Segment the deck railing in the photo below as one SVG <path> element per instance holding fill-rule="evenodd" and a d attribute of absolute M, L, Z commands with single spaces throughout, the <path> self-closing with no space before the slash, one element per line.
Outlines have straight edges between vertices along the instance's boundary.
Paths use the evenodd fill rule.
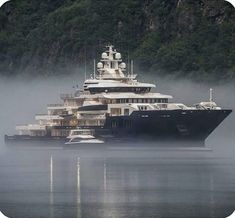
<path fill-rule="evenodd" d="M 36 124 L 30 124 L 28 125 L 18 125 L 16 126 L 16 130 L 20 131 L 33 130 L 45 130 L 45 126 Z"/>
<path fill-rule="evenodd" d="M 65 105 L 61 104 L 48 104 L 47 107 L 63 107 Z"/>
<path fill-rule="evenodd" d="M 61 99 L 74 98 L 74 94 L 60 94 L 60 97 Z"/>

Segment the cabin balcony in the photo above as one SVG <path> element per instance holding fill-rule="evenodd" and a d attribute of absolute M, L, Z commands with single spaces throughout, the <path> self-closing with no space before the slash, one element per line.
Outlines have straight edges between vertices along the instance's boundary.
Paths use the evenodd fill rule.
<path fill-rule="evenodd" d="M 48 104 L 47 106 L 48 110 L 65 110 L 66 108 L 67 107 L 63 104 Z"/>
<path fill-rule="evenodd" d="M 34 131 L 41 130 L 39 131 L 43 130 L 46 130 L 46 127 L 43 125 L 34 124 L 31 124 L 27 125 L 17 125 L 16 128 L 17 131 L 32 131 L 36 130 Z"/>
<path fill-rule="evenodd" d="M 85 128 L 93 127 L 91 128 L 96 127 L 103 127 L 105 123 L 105 121 L 103 120 L 79 120 L 78 122 L 78 126 L 81 127 L 87 127 Z"/>
<path fill-rule="evenodd" d="M 102 115 L 82 115 L 78 114 L 77 117 L 78 120 L 105 120 L 106 118 L 104 114 Z"/>
<path fill-rule="evenodd" d="M 52 129 L 51 132 L 51 136 L 56 137 L 65 137 L 69 136 L 69 134 L 71 130 L 69 129 Z"/>
<path fill-rule="evenodd" d="M 37 114 L 35 117 L 35 119 L 40 121 L 41 120 L 51 121 L 52 120 L 63 120 L 64 118 L 58 115 L 54 115 L 42 114 Z"/>
<path fill-rule="evenodd" d="M 63 104 L 48 104 L 47 107 L 63 107 L 65 105 Z"/>
<path fill-rule="evenodd" d="M 76 96 L 73 94 L 60 94 L 60 98 L 63 100 L 68 99 L 72 99 Z"/>
<path fill-rule="evenodd" d="M 20 125 L 16 126 L 16 129 L 19 133 L 19 135 L 23 135 L 38 136 L 45 136 L 46 134 L 46 127 L 42 125 L 34 124 L 30 124 L 28 125 Z"/>

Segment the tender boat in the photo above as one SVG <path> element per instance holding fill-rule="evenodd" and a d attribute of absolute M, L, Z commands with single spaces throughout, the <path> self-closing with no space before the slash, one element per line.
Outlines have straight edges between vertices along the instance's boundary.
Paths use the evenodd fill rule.
<path fill-rule="evenodd" d="M 100 144 L 105 142 L 94 137 L 93 132 L 92 130 L 88 129 L 74 129 L 76 130 L 71 130 L 70 134 L 67 138 L 69 141 L 65 143 L 66 145 L 77 144 Z"/>

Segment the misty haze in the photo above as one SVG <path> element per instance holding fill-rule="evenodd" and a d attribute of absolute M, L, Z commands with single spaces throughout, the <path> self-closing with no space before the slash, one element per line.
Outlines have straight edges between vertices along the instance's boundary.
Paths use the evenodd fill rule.
<path fill-rule="evenodd" d="M 142 147 L 135 148 L 130 142 L 125 148 L 116 146 L 111 148 L 87 147 L 66 148 L 60 144 L 52 143 L 20 142 L 13 145 L 4 145 L 4 134 L 15 134 L 15 125 L 19 124 L 34 123 L 34 114 L 46 112 L 46 105 L 50 103 L 60 103 L 59 94 L 74 92 L 73 86 L 77 84 L 82 85 L 84 77 L 78 74 L 62 77 L 32 80 L 8 79 L 0 79 L 0 98 L 1 102 L 0 117 L 1 124 L 0 129 L 1 136 L 0 159 L 0 208 L 9 217 L 24 218 L 47 217 L 54 218 L 67 217 L 71 218 L 88 217 L 173 217 L 217 218 L 229 216 L 235 208 L 235 177 L 234 168 L 235 162 L 234 157 L 235 153 L 234 142 L 235 117 L 233 113 L 207 139 L 205 149 L 189 149 L 160 150 L 144 143 Z M 235 91 L 234 84 L 218 85 L 208 85 L 179 80 L 173 80 L 151 77 L 142 73 L 139 78 L 158 84 L 156 90 L 162 93 L 171 94 L 175 97 L 173 102 L 182 102 L 189 105 L 208 99 L 210 87 L 214 88 L 214 97 L 219 106 L 234 109 L 235 105 L 233 95 Z"/>
<path fill-rule="evenodd" d="M 0 212 L 10 218 L 226 218 L 235 210 L 235 81 L 235 11 L 233 5 L 223 0 L 75 0 L 11 0 L 4 3 L 0 1 Z"/>

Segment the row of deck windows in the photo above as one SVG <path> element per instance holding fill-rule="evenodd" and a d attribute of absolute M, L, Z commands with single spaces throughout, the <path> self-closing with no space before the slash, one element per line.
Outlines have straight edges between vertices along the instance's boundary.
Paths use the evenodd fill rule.
<path fill-rule="evenodd" d="M 93 95 L 95 93 L 109 92 L 107 93 L 114 92 L 126 92 L 143 93 L 150 92 L 151 88 L 149 87 L 115 87 L 111 88 L 89 88 L 89 90 Z M 86 89 L 84 90 L 88 90 L 88 89 Z"/>
<path fill-rule="evenodd" d="M 122 127 L 125 128 L 131 128 L 132 127 L 132 123 L 131 120 L 112 120 L 111 125 L 112 128 Z"/>
<path fill-rule="evenodd" d="M 114 104 L 125 103 L 168 103 L 168 99 L 113 99 L 115 100 L 110 100 L 109 104 L 110 103 Z"/>

